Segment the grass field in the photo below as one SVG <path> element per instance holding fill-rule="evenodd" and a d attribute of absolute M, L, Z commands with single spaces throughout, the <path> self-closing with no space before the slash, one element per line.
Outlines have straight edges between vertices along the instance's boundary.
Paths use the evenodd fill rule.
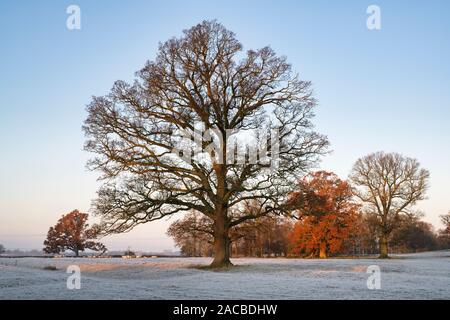
<path fill-rule="evenodd" d="M 330 259 L 326 260 L 304 259 L 268 259 L 246 258 L 232 260 L 236 267 L 228 270 L 214 271 L 197 268 L 207 264 L 212 260 L 207 258 L 142 258 L 138 259 L 46 258 L 0 258 L 0 299 L 450 299 L 450 251 L 441 251 L 417 254 L 394 255 L 392 259 L 385 260 L 371 259 Z M 367 286 L 368 273 L 366 268 L 371 265 L 378 265 L 381 272 L 381 290 L 369 290 Z M 81 271 L 81 288 L 72 290 L 67 289 L 67 280 L 70 275 L 66 271 L 69 265 L 78 265 Z"/>

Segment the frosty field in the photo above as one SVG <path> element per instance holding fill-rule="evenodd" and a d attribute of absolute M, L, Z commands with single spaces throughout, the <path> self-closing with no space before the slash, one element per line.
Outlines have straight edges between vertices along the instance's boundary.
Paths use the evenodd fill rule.
<path fill-rule="evenodd" d="M 0 299 L 450 299 L 450 251 L 441 251 L 417 254 L 395 255 L 390 260 L 364 259 L 340 259 L 318 260 L 292 259 L 267 259 L 245 258 L 231 260 L 238 267 L 224 271 L 214 271 L 198 269 L 192 266 L 210 264 L 211 258 L 145 258 L 128 260 L 122 259 L 58 258 L 0 258 Z M 78 265 L 81 270 L 81 290 L 68 290 L 66 284 L 68 276 L 65 269 L 70 265 Z M 381 272 L 381 290 L 371 290 L 367 289 L 367 280 L 370 274 L 366 273 L 368 265 L 379 265 Z M 57 270 L 43 270 L 49 266 L 55 266 Z"/>

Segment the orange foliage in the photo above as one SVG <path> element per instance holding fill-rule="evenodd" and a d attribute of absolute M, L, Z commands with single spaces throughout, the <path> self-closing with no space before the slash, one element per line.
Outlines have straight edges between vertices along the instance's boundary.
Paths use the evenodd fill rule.
<path fill-rule="evenodd" d="M 335 174 L 324 171 L 320 171 L 308 175 L 299 182 L 299 190 L 291 196 L 290 202 L 294 205 L 296 215 L 301 218 L 295 225 L 293 230 L 290 235 L 291 253 L 298 255 L 302 254 L 312 256 L 317 256 L 324 258 L 331 254 L 337 253 L 354 230 L 359 219 L 359 206 L 352 201 L 352 193 L 350 185 L 347 182 L 340 179 Z"/>
<path fill-rule="evenodd" d="M 50 227 L 45 241 L 44 242 L 44 253 L 56 254 L 70 250 L 74 252 L 77 257 L 80 251 L 87 249 L 104 252 L 106 251 L 106 247 L 102 243 L 93 241 L 95 239 L 99 236 L 101 230 L 96 225 L 89 228 L 88 219 L 88 214 L 79 212 L 78 209 L 62 216 L 54 227 Z"/>

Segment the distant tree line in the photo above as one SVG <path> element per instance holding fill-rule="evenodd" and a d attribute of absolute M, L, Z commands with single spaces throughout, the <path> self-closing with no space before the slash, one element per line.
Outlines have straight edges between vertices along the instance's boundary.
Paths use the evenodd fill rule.
<path fill-rule="evenodd" d="M 400 213 L 390 222 L 393 227 L 387 238 L 384 239 L 383 228 L 377 212 L 372 212 L 370 208 L 357 201 L 352 187 L 349 182 L 339 179 L 334 173 L 319 171 L 308 175 L 298 183 L 298 191 L 291 195 L 290 202 L 293 208 L 292 217 L 268 216 L 246 222 L 230 231 L 230 252 L 232 257 L 262 257 L 293 256 L 305 257 L 354 256 L 372 254 L 380 254 L 384 247 L 384 241 L 388 243 L 390 252 L 395 253 L 416 252 L 450 248 L 450 213 L 440 217 L 445 228 L 435 233 L 431 224 L 422 221 L 420 213 L 409 211 Z M 170 226 L 167 233 L 172 237 L 184 256 L 213 256 L 212 221 L 196 211 L 192 211 Z M 260 204 L 256 201 L 247 202 L 243 210 L 250 215 L 258 211 Z"/>
<path fill-rule="evenodd" d="M 288 218 L 265 218 L 260 220 L 257 226 L 248 225 L 247 232 L 243 232 L 231 242 L 231 257 L 285 257 L 289 256 L 310 257 L 320 257 L 320 247 L 309 233 L 302 233 L 305 228 L 305 224 L 309 224 L 308 220 L 295 222 Z M 398 228 L 393 232 L 389 242 L 391 253 L 407 253 L 446 249 L 450 249 L 450 213 L 442 217 L 442 222 L 447 223 L 446 228 L 435 232 L 431 224 L 423 221 L 417 217 L 404 217 L 399 224 Z M 207 233 L 191 228 L 196 219 L 200 219 L 200 214 L 191 211 L 182 219 L 177 221 L 170 226 L 168 233 L 174 239 L 176 244 L 180 249 L 182 255 L 186 256 L 201 257 L 199 256 L 209 257 L 213 255 L 212 237 Z M 379 254 L 379 240 L 372 221 L 368 215 L 360 214 L 352 227 L 353 233 L 347 235 L 341 239 L 341 243 L 337 249 L 332 248 L 323 258 L 327 256 L 358 256 L 372 254 Z M 304 242 L 299 242 L 300 238 Z"/>
<path fill-rule="evenodd" d="M 289 253 L 289 240 L 288 235 L 292 229 L 292 224 L 289 220 L 279 217 L 271 217 L 267 216 L 256 220 L 251 220 L 244 223 L 238 227 L 233 228 L 230 233 L 231 242 L 230 247 L 231 255 L 235 257 L 240 256 L 248 256 L 261 257 L 269 255 L 274 256 L 287 256 Z M 175 241 L 176 245 L 180 248 L 181 254 L 185 256 L 212 256 L 214 252 L 213 247 L 213 237 L 210 231 L 212 223 L 206 218 L 196 211 L 191 211 L 183 218 L 173 223 L 169 228 L 167 232 Z"/>
<path fill-rule="evenodd" d="M 290 194 L 285 204 L 291 210 L 288 215 L 269 215 L 261 214 L 262 202 L 258 199 L 250 199 L 243 201 L 243 205 L 230 210 L 229 216 L 236 221 L 243 220 L 230 228 L 228 250 L 231 257 L 285 257 L 289 256 L 326 258 L 332 256 L 355 256 L 371 254 L 379 254 L 381 258 L 386 257 L 388 247 L 390 252 L 401 253 L 427 251 L 441 249 L 450 249 L 450 213 L 440 216 L 444 228 L 435 232 L 431 224 L 421 220 L 423 214 L 412 209 L 412 205 L 424 198 L 428 173 L 420 169 L 416 161 L 396 154 L 376 153 L 361 159 L 356 163 L 348 181 L 342 180 L 334 173 L 323 171 L 309 173 L 297 182 L 295 191 Z M 105 252 L 106 248 L 102 243 L 94 241 L 101 235 L 100 225 L 88 226 L 88 214 L 75 210 L 59 218 L 56 225 L 50 228 L 44 244 L 44 253 L 59 254 L 71 249 L 77 257 L 79 252 L 87 249 L 95 251 Z M 209 217 L 195 210 L 191 210 L 183 218 L 172 223 L 166 233 L 172 237 L 184 256 L 214 256 L 214 221 Z M 5 252 L 4 246 L 0 244 L 0 254 Z M 135 255 L 129 249 L 127 255 Z"/>
<path fill-rule="evenodd" d="M 87 249 L 104 253 L 107 249 L 101 242 L 92 241 L 99 237 L 100 229 L 96 226 L 89 227 L 88 221 L 88 214 L 75 210 L 62 216 L 58 221 L 55 226 L 49 228 L 45 242 L 43 251 L 48 254 L 58 254 L 63 253 L 68 250 L 72 251 L 77 258 L 80 252 L 84 251 Z"/>

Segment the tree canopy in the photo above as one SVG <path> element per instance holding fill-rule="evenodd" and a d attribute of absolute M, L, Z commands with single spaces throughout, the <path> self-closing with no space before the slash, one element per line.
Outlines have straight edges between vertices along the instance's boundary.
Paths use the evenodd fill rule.
<path fill-rule="evenodd" d="M 62 216 L 54 227 L 50 227 L 45 241 L 44 242 L 44 253 L 57 254 L 69 250 L 73 251 L 77 257 L 80 251 L 89 250 L 105 252 L 106 248 L 102 243 L 93 241 L 93 240 L 97 238 L 99 234 L 99 230 L 95 226 L 90 228 L 87 222 L 88 218 L 88 214 L 79 212 L 78 209 Z"/>
<path fill-rule="evenodd" d="M 367 211 L 374 216 L 378 223 L 380 243 L 380 258 L 388 258 L 388 240 L 392 232 L 398 225 L 402 214 L 413 215 L 412 207 L 419 201 L 425 199 L 425 194 L 428 186 L 429 172 L 425 169 L 421 168 L 419 162 L 415 159 L 403 156 L 397 153 L 391 153 L 377 152 L 366 156 L 360 159 L 355 163 L 350 176 L 353 183 L 356 187 L 353 191 L 365 206 Z"/>
<path fill-rule="evenodd" d="M 361 218 L 359 214 L 359 205 L 353 201 L 353 194 L 350 185 L 331 172 L 319 171 L 308 175 L 298 183 L 298 191 L 292 194 L 291 201 L 295 204 L 294 206 L 300 221 L 296 223 L 290 237 L 293 248 L 293 252 L 297 254 L 303 252 L 308 255 L 317 256 L 321 258 L 325 258 L 330 254 L 338 252 L 342 247 L 344 242 L 355 230 L 358 220 Z"/>
<path fill-rule="evenodd" d="M 229 266 L 229 228 L 250 219 L 255 219 L 268 214 L 288 214 L 286 200 L 298 180 L 326 151 L 328 144 L 326 137 L 315 132 L 311 121 L 316 103 L 309 81 L 304 81 L 294 72 L 285 57 L 278 56 L 270 47 L 242 52 L 243 48 L 234 33 L 215 21 L 205 21 L 184 31 L 182 36 L 160 44 L 156 57 L 137 72 L 135 81 L 131 84 L 117 80 L 108 96 L 94 97 L 87 109 L 88 113 L 84 128 L 87 138 L 85 149 L 97 155 L 89 164 L 90 169 L 101 171 L 105 183 L 99 191 L 94 205 L 95 213 L 102 217 L 101 228 L 108 233 L 125 232 L 140 224 L 156 220 L 180 211 L 197 210 L 214 221 L 214 246 L 215 256 L 212 266 Z M 261 211 L 235 218 L 228 213 L 230 208 L 242 206 L 244 201 L 255 200 L 261 202 Z"/>

